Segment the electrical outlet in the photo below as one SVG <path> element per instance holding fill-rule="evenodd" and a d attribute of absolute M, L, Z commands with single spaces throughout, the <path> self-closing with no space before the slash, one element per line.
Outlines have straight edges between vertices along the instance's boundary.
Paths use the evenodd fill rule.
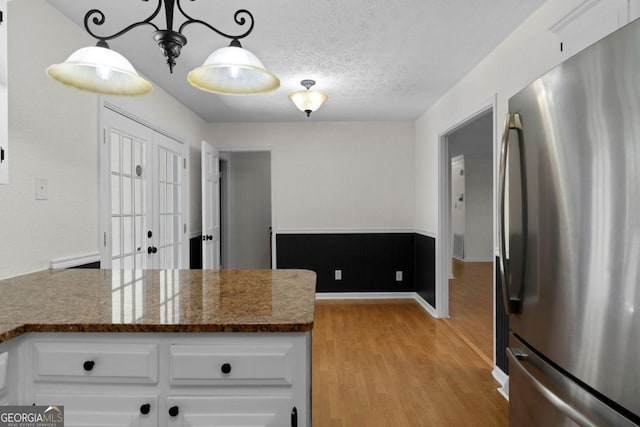
<path fill-rule="evenodd" d="M 403 281 L 403 271 L 396 271 L 395 274 L 395 279 L 398 283 L 399 282 Z"/>
<path fill-rule="evenodd" d="M 342 280 L 342 270 L 335 270 L 334 273 L 334 278 L 337 282 L 338 281 Z"/>
<path fill-rule="evenodd" d="M 35 182 L 35 195 L 36 200 L 47 200 L 48 198 L 48 182 L 46 178 L 36 177 Z"/>

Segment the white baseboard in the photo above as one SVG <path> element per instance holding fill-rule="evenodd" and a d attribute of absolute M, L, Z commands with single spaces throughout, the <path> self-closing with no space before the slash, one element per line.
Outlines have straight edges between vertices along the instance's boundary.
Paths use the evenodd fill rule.
<path fill-rule="evenodd" d="M 365 299 L 413 299 L 429 314 L 434 318 L 438 317 L 435 309 L 424 300 L 421 296 L 414 292 L 349 292 L 341 293 L 337 292 L 335 293 L 316 293 L 316 300 L 342 300 Z"/>
<path fill-rule="evenodd" d="M 501 369 L 495 366 L 492 372 L 492 375 L 497 382 L 502 386 L 496 390 L 509 402 L 509 379 L 508 375 L 504 373 Z"/>
<path fill-rule="evenodd" d="M 80 266 L 81 265 L 93 263 L 100 261 L 100 255 L 97 253 L 93 254 L 78 256 L 74 257 L 51 260 L 51 269 L 63 269 Z"/>
<path fill-rule="evenodd" d="M 414 292 L 414 300 L 429 314 L 434 318 L 438 318 L 438 316 L 435 309 L 428 303 L 418 294 Z"/>

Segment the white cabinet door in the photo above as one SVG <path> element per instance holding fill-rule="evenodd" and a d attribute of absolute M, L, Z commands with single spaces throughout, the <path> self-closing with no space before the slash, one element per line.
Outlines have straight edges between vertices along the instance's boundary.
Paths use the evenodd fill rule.
<path fill-rule="evenodd" d="M 580 2 L 577 6 L 550 28 L 551 32 L 557 33 L 562 60 L 572 56 L 630 22 L 630 14 L 636 7 L 637 0 L 586 0 Z"/>
<path fill-rule="evenodd" d="M 7 71 L 7 5 L 6 0 L 0 0 L 0 12 L 2 15 L 2 19 L 0 23 L 0 184 L 8 184 L 8 112 Z"/>
<path fill-rule="evenodd" d="M 82 394 L 41 393 L 36 395 L 35 405 L 53 405 L 64 406 L 65 427 L 157 427 L 159 419 L 157 396 L 152 395 L 102 394 L 98 395 Z"/>
<path fill-rule="evenodd" d="M 287 427 L 292 425 L 291 420 L 293 409 L 290 398 L 285 396 L 269 397 L 199 397 L 190 396 L 186 397 L 171 397 L 167 399 L 168 416 L 169 420 L 167 426 L 172 427 L 209 427 L 213 426 L 238 427 Z"/>

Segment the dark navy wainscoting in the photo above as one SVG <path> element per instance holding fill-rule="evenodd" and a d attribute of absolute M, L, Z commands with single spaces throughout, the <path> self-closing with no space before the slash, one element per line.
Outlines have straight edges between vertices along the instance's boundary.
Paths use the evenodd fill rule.
<path fill-rule="evenodd" d="M 436 285 L 435 244 L 436 242 L 434 238 L 415 233 L 415 260 L 416 292 L 427 302 L 433 307 L 436 308 L 436 296 L 435 289 Z"/>
<path fill-rule="evenodd" d="M 508 345 L 508 337 L 509 329 L 508 316 L 505 310 L 504 306 L 501 282 L 501 277 L 499 264 L 500 262 L 500 258 L 496 256 L 495 265 L 495 276 L 496 290 L 495 294 L 496 320 L 496 364 L 501 370 L 507 374 L 509 373 L 508 366 L 508 359 L 506 353 L 506 349 Z"/>
<path fill-rule="evenodd" d="M 100 269 L 100 261 L 96 261 L 96 262 L 89 263 L 72 267 L 70 267 L 68 268 L 75 269 Z"/>
<path fill-rule="evenodd" d="M 189 261 L 190 269 L 202 269 L 202 236 L 200 235 L 189 239 L 190 250 Z"/>
<path fill-rule="evenodd" d="M 435 251 L 431 251 L 431 256 L 429 260 L 429 250 L 422 250 L 430 245 L 420 242 L 420 256 L 416 254 L 418 234 L 412 233 L 337 233 L 333 234 L 280 234 L 276 235 L 277 259 L 277 268 L 301 268 L 313 270 L 317 273 L 317 292 L 414 292 L 419 291 L 422 296 L 435 293 L 435 276 L 429 273 L 435 271 Z M 403 282 L 395 281 L 396 271 L 403 271 Z M 342 280 L 335 280 L 335 270 L 342 270 Z M 433 241 L 435 246 L 435 239 L 419 236 Z"/>

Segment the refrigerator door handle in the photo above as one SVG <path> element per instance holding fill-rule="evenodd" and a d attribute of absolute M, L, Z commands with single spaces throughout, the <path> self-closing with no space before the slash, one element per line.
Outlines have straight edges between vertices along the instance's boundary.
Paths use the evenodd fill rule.
<path fill-rule="evenodd" d="M 589 417 L 572 406 L 547 387 L 534 376 L 523 364 L 529 357 L 524 351 L 518 348 L 507 348 L 506 351 L 513 367 L 517 368 L 522 373 L 524 377 L 548 402 L 565 415 L 580 425 L 587 427 L 598 427 L 599 424 L 592 421 Z"/>
<path fill-rule="evenodd" d="M 500 187 L 500 206 L 499 210 L 500 224 L 500 266 L 502 290 L 504 307 L 507 314 L 516 313 L 520 313 L 522 306 L 522 302 L 527 243 L 526 220 L 526 193 L 523 158 L 520 149 L 520 167 L 522 187 L 522 222 L 523 226 L 522 247 L 522 273 L 520 279 L 519 288 L 516 296 L 511 296 L 511 284 L 509 283 L 511 276 L 509 261 L 507 257 L 505 212 L 506 206 L 506 174 L 508 155 L 508 149 L 510 141 L 509 136 L 511 130 L 517 130 L 518 136 L 518 144 L 522 144 L 522 125 L 521 118 L 519 113 L 508 113 L 506 118 L 501 147 L 500 170 L 500 179 L 499 183 Z"/>

